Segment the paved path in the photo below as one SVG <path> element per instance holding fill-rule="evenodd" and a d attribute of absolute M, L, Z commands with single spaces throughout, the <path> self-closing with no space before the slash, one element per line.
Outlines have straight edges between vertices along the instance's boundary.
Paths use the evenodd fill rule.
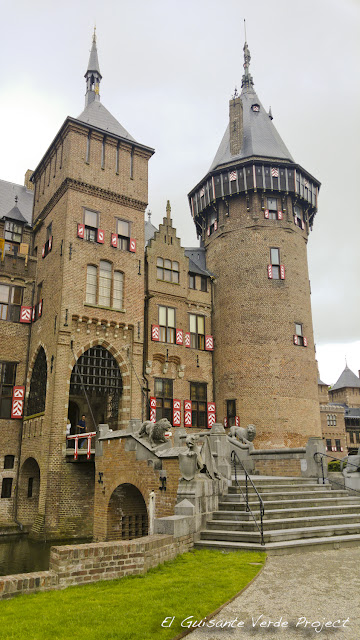
<path fill-rule="evenodd" d="M 321 640 L 360 640 L 360 548 L 343 549 L 314 552 L 283 556 L 270 556 L 262 573 L 247 590 L 228 605 L 216 616 L 215 620 L 231 622 L 237 617 L 237 622 L 243 621 L 245 626 L 234 628 L 197 628 L 187 636 L 185 640 L 306 640 L 319 638 Z M 261 620 L 277 622 L 282 617 L 282 622 L 288 621 L 288 626 L 282 628 L 253 626 L 252 618 L 256 619 L 263 613 Z M 340 624 L 349 619 L 345 626 L 338 629 L 317 626 L 318 632 L 309 625 L 305 628 L 299 618 L 306 618 L 307 622 L 321 624 L 329 621 L 336 625 L 340 618 Z"/>

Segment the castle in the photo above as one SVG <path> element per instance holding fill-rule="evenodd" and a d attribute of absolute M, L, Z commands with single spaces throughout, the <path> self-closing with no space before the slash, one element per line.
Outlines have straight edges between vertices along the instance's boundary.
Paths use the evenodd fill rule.
<path fill-rule="evenodd" d="M 257 96 L 250 70 L 250 52 L 245 42 L 241 93 L 230 98 L 229 124 L 210 168 L 189 193 L 190 210 L 201 245 L 183 249 L 172 221 L 170 203 L 158 230 L 144 217 L 148 201 L 148 163 L 155 150 L 135 140 L 100 102 L 101 75 L 94 35 L 87 72 L 85 108 L 77 118 L 67 117 L 35 170 L 27 172 L 24 187 L 0 181 L 0 346 L 1 394 L 0 398 L 2 497 L 0 508 L 2 524 L 23 523 L 42 536 L 92 535 L 94 484 L 102 479 L 95 477 L 94 454 L 89 437 L 87 450 L 79 454 L 75 463 L 70 441 L 83 414 L 88 432 L 96 432 L 98 425 L 105 422 L 113 431 L 126 428 L 130 419 L 168 419 L 176 427 L 199 430 L 210 427 L 216 421 L 226 425 L 255 423 L 258 448 L 302 447 L 311 436 L 321 437 L 320 415 L 307 260 L 307 240 L 317 209 L 320 182 L 295 162 Z"/>

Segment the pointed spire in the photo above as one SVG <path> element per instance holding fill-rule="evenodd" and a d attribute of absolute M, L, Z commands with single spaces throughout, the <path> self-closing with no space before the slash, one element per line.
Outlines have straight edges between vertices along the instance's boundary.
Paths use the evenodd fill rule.
<path fill-rule="evenodd" d="M 171 224 L 170 213 L 171 215 L 171 207 L 170 202 L 171 201 L 167 200 L 166 210 L 167 220 L 168 224 Z"/>
<path fill-rule="evenodd" d="M 92 44 L 87 70 L 85 74 L 86 83 L 86 87 L 85 106 L 86 106 L 95 100 L 99 101 L 100 97 L 99 91 L 100 83 L 102 76 L 100 70 L 96 42 L 96 27 L 94 27 L 94 31 L 92 40 Z"/>
<path fill-rule="evenodd" d="M 241 86 L 243 90 L 250 88 L 254 85 L 253 79 L 249 71 L 250 62 L 251 58 L 250 51 L 248 45 L 246 41 L 246 34 L 245 37 L 245 41 L 243 49 L 244 53 L 244 73 L 242 77 L 242 82 Z"/>

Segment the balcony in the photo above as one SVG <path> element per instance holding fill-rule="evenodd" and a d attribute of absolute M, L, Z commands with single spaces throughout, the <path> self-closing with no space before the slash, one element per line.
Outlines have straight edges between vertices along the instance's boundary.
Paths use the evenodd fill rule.
<path fill-rule="evenodd" d="M 96 432 L 83 433 L 85 434 L 68 435 L 66 439 L 66 458 L 67 462 L 83 462 L 91 460 L 94 460 L 95 452 L 95 443 L 93 439 L 96 437 Z M 86 442 L 81 442 L 79 447 L 79 440 Z"/>

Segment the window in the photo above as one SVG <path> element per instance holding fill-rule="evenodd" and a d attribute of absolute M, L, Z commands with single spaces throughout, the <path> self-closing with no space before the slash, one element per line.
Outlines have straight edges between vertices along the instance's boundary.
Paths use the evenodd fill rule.
<path fill-rule="evenodd" d="M 0 284 L 0 320 L 6 320 L 14 322 L 19 322 L 20 318 L 20 310 L 22 302 L 23 289 L 21 287 L 5 285 L 6 284 Z"/>
<path fill-rule="evenodd" d="M 173 261 L 165 259 L 158 257 L 157 260 L 157 279 L 175 283 L 179 283 L 179 264 L 177 261 Z"/>
<path fill-rule="evenodd" d="M 11 410 L 13 387 L 15 385 L 16 375 L 16 364 L 11 362 L 0 362 L 0 418 L 10 418 L 11 414 Z"/>
<path fill-rule="evenodd" d="M 121 271 L 113 271 L 112 264 L 106 261 L 100 261 L 99 269 L 94 265 L 87 265 L 86 296 L 86 304 L 110 307 L 120 311 L 123 307 L 123 297 L 124 275 Z"/>
<path fill-rule="evenodd" d="M 173 344 L 175 343 L 175 309 L 163 306 L 159 306 L 159 316 L 160 338 L 159 342 L 165 342 Z"/>
<path fill-rule="evenodd" d="M 43 347 L 41 347 L 36 357 L 31 377 L 29 396 L 27 402 L 26 415 L 31 416 L 45 411 L 46 397 L 47 373 L 47 364 L 46 355 Z"/>
<path fill-rule="evenodd" d="M 3 478 L 2 482 L 1 497 L 2 498 L 11 498 L 11 497 L 13 478 Z"/>
<path fill-rule="evenodd" d="M 216 231 L 218 226 L 217 219 L 217 211 L 213 211 L 209 214 L 208 219 L 208 229 L 207 234 L 210 235 Z"/>
<path fill-rule="evenodd" d="M 172 416 L 173 394 L 173 380 L 169 379 L 161 379 L 155 378 L 154 385 L 154 391 L 156 399 L 156 419 L 157 421 L 163 418 L 167 418 L 172 424 Z"/>
<path fill-rule="evenodd" d="M 349 432 L 349 435 L 350 443 L 355 443 L 355 433 L 353 432 Z"/>
<path fill-rule="evenodd" d="M 200 287 L 202 292 L 207 292 L 207 277 L 205 276 L 201 276 L 200 279 L 201 286 Z"/>
<path fill-rule="evenodd" d="M 326 439 L 326 451 L 332 451 L 332 440 L 330 439 Z"/>
<path fill-rule="evenodd" d="M 52 223 L 50 223 L 47 228 L 46 231 L 46 240 L 48 241 L 52 236 Z"/>
<path fill-rule="evenodd" d="M 7 251 L 12 251 L 14 247 L 17 249 L 22 241 L 23 225 L 6 219 L 4 227 L 5 249 Z"/>
<path fill-rule="evenodd" d="M 336 415 L 331 414 L 329 415 L 328 413 L 327 418 L 327 422 L 328 426 L 336 426 Z"/>
<path fill-rule="evenodd" d="M 207 427 L 207 383 L 191 382 L 190 385 L 190 399 L 192 402 L 192 426 L 201 427 Z"/>
<path fill-rule="evenodd" d="M 341 443 L 339 439 L 335 439 L 335 447 L 336 451 L 341 451 Z"/>
<path fill-rule="evenodd" d="M 303 229 L 304 229 L 303 215 L 302 211 L 300 207 L 296 205 L 294 205 L 294 221 L 297 226 Z"/>
<path fill-rule="evenodd" d="M 278 219 L 278 206 L 277 199 L 275 198 L 267 198 L 267 204 L 268 218 L 274 220 Z"/>
<path fill-rule="evenodd" d="M 205 317 L 203 316 L 193 314 L 189 314 L 190 336 L 190 347 L 203 350 L 205 349 Z"/>
<path fill-rule="evenodd" d="M 88 210 L 84 210 L 85 239 L 92 242 L 96 242 L 97 238 L 98 220 L 98 213 L 93 211 Z"/>
<path fill-rule="evenodd" d="M 10 469 L 14 468 L 14 461 L 15 459 L 14 455 L 5 455 L 4 460 L 4 469 Z"/>
<path fill-rule="evenodd" d="M 118 219 L 117 222 L 118 245 L 118 248 L 124 250 L 129 250 L 130 240 L 130 223 L 127 221 Z"/>
<path fill-rule="evenodd" d="M 28 480 L 28 486 L 27 497 L 29 498 L 33 496 L 33 485 L 34 477 L 29 477 Z"/>
<path fill-rule="evenodd" d="M 302 324 L 298 323 L 295 323 L 295 333 L 294 340 L 295 342 L 295 337 L 297 341 L 295 343 L 301 346 L 304 345 L 303 329 Z"/>
<path fill-rule="evenodd" d="M 271 248 L 270 251 L 270 263 L 272 267 L 271 271 L 272 273 L 272 279 L 280 279 L 280 252 L 278 248 Z"/>
<path fill-rule="evenodd" d="M 233 400 L 227 400 L 226 403 L 226 411 L 228 423 L 228 426 L 233 426 L 235 425 L 236 407 L 236 401 L 235 399 Z"/>
<path fill-rule="evenodd" d="M 189 273 L 189 288 L 192 289 L 196 289 L 196 278 L 195 274 Z"/>

